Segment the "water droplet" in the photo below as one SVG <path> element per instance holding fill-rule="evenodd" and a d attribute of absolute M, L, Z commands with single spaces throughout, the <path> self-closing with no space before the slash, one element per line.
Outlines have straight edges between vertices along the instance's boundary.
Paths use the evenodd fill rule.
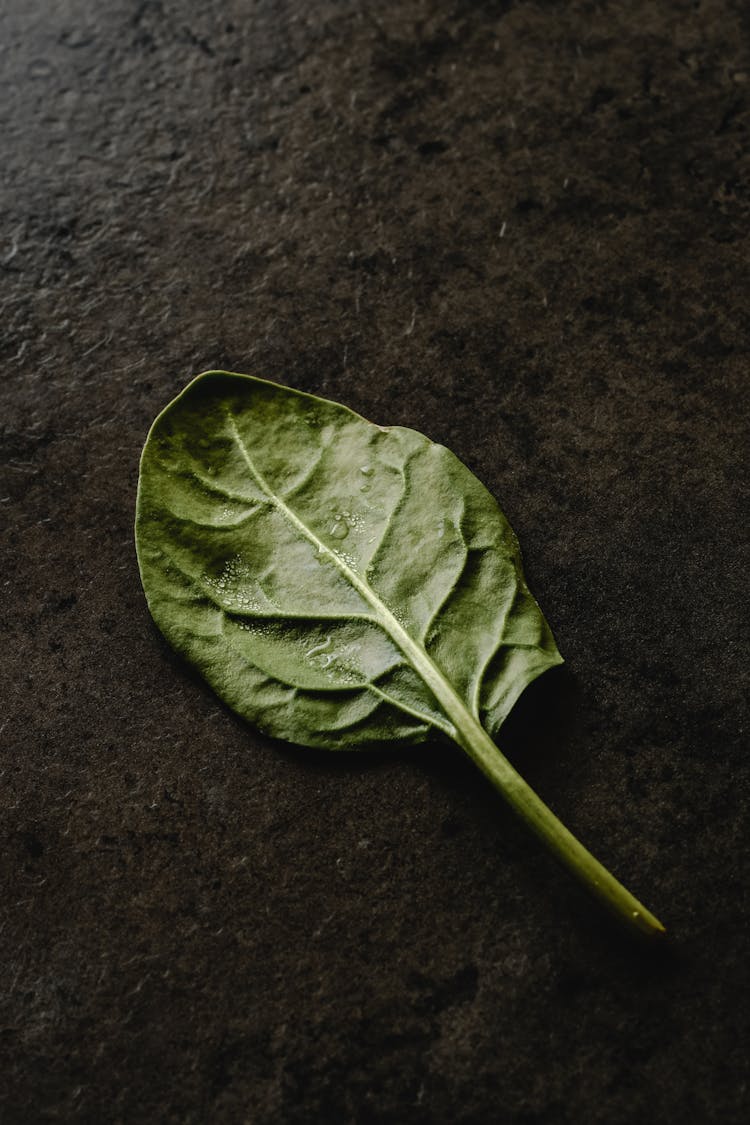
<path fill-rule="evenodd" d="M 334 552 L 338 558 L 353 570 L 357 570 L 357 559 L 351 554 L 338 549 L 337 548 Z"/>
<path fill-rule="evenodd" d="M 338 540 L 342 540 L 346 538 L 349 532 L 349 525 L 346 519 L 342 514 L 336 518 L 330 530 L 330 533 L 332 537 Z"/>
<path fill-rule="evenodd" d="M 331 647 L 331 637 L 330 635 L 326 637 L 324 642 L 314 646 L 306 652 L 306 656 L 309 658 L 324 652 Z"/>

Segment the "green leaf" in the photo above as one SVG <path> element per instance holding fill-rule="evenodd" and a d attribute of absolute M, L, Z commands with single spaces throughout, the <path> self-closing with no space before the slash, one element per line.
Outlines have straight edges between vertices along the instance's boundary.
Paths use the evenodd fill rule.
<path fill-rule="evenodd" d="M 439 669 L 490 733 L 497 731 L 520 693 L 534 677 L 561 660 L 549 629 L 523 578 L 517 540 L 491 495 L 452 453 L 411 429 L 378 427 L 339 405 L 250 377 L 211 372 L 198 378 L 157 420 L 143 453 L 136 539 L 143 581 L 152 615 L 171 644 L 193 662 L 227 704 L 268 734 L 310 746 L 336 748 L 388 741 L 421 741 L 439 731 L 453 735 L 453 727 L 432 691 L 427 667 Z M 403 633 L 413 642 L 404 652 Z"/>
<path fill-rule="evenodd" d="M 552 634 L 524 579 L 517 539 L 492 496 L 452 453 L 412 429 L 376 426 L 343 406 L 252 377 L 210 371 L 196 378 L 156 419 L 143 450 L 137 503 L 136 544 L 143 585 L 153 618 L 172 646 L 194 664 L 228 705 L 267 734 L 308 746 L 337 749 L 384 743 L 415 743 L 442 734 L 456 741 L 480 766 L 524 819 L 581 875 L 535 819 L 540 810 L 566 833 L 491 742 L 522 690 L 543 671 L 561 662 Z M 638 924 L 645 908 L 628 902 L 631 918 Z"/>

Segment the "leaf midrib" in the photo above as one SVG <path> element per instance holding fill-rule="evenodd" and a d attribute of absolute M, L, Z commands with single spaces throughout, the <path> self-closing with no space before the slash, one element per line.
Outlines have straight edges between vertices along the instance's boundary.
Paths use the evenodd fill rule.
<path fill-rule="evenodd" d="M 446 733 L 457 742 L 463 744 L 480 730 L 485 739 L 486 734 L 478 719 L 470 710 L 420 643 L 415 641 L 368 583 L 319 537 L 273 489 L 255 463 L 241 435 L 234 415 L 227 410 L 226 417 L 234 439 L 253 479 L 268 499 L 300 534 L 337 568 L 339 572 L 360 595 L 373 611 L 372 621 L 386 632 L 436 699 L 448 720 L 449 728 Z"/>

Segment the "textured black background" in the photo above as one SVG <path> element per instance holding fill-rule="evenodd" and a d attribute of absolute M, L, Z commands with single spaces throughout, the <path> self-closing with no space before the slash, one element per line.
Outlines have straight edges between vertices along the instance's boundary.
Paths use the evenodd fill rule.
<path fill-rule="evenodd" d="M 1 225 L 0 229 L 1 619 L 0 1121 L 7 1122 L 346 1123 L 402 1125 L 732 1123 L 746 1121 L 748 857 L 745 841 L 748 547 L 742 457 L 747 447 L 750 10 L 743 0 L 668 3 L 228 0 L 4 0 L 0 8 Z M 669 925 L 673 944 L 659 955 L 631 947 L 542 852 L 460 754 L 434 745 L 396 756 L 328 757 L 270 743 L 236 721 L 167 649 L 149 620 L 139 585 L 131 532 L 139 450 L 153 416 L 195 372 L 216 366 L 259 374 L 343 401 L 378 422 L 412 425 L 450 446 L 496 494 L 523 542 L 529 578 L 569 663 L 526 693 L 505 736 L 508 751 L 557 812 Z"/>

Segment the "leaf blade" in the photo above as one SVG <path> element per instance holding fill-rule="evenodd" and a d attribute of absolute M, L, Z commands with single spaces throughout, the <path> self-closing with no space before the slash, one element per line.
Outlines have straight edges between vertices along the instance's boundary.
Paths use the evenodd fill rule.
<path fill-rule="evenodd" d="M 228 704 L 269 733 L 308 745 L 340 747 L 340 723 L 331 721 L 329 703 L 332 692 L 348 693 L 346 708 L 358 724 L 353 743 L 413 740 L 454 731 L 454 720 L 435 696 L 454 684 L 478 717 L 483 696 L 488 730 L 498 727 L 528 681 L 561 660 L 542 614 L 526 590 L 516 539 L 492 497 L 455 456 L 414 430 L 378 427 L 339 405 L 248 376 L 209 371 L 195 380 L 157 417 L 143 452 L 137 505 L 136 542 L 144 589 L 154 619 L 172 645 L 194 663 Z M 521 628 L 512 648 L 515 663 L 503 689 L 484 683 L 519 591 L 532 631 Z M 405 666 L 411 668 L 423 686 L 406 685 Z M 270 692 L 264 678 L 277 681 L 278 692 Z M 318 691 L 318 702 L 298 693 Z"/>

